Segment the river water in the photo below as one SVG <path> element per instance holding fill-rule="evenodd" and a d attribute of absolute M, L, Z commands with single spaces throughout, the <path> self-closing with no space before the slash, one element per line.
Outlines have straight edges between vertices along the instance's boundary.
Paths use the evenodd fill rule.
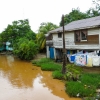
<path fill-rule="evenodd" d="M 40 67 L 33 66 L 31 62 L 27 62 L 16 59 L 13 56 L 9 55 L 0 55 L 0 100 L 81 100 L 78 98 L 70 98 L 65 92 L 64 83 L 62 81 L 58 80 L 52 78 L 52 72 L 46 71 L 42 71 L 40 68 Z"/>

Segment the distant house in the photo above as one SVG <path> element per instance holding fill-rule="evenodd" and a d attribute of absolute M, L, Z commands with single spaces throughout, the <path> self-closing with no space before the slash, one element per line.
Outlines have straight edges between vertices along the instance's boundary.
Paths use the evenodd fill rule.
<path fill-rule="evenodd" d="M 65 30 L 65 41 L 66 53 L 69 54 L 73 54 L 82 50 L 85 52 L 89 52 L 93 51 L 100 50 L 100 16 L 96 16 L 98 17 L 94 17 L 80 20 L 76 21 L 74 21 L 64 26 Z M 59 28 L 58 28 L 49 32 L 48 33 L 46 36 L 46 44 L 47 56 L 48 58 L 57 59 L 61 59 L 63 54 L 62 47 L 63 49 L 62 40 L 62 36 L 63 28 L 61 27 Z"/>

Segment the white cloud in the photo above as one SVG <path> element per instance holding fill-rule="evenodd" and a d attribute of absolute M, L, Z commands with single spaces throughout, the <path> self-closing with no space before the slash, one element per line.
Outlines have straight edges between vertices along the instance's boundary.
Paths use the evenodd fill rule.
<path fill-rule="evenodd" d="M 70 12 L 71 12 L 72 8 L 76 8 L 79 7 L 80 9 L 80 11 L 84 12 L 89 9 L 89 8 L 93 6 L 92 4 L 92 0 L 0 0 L 0 32 L 4 30 L 3 29 L 7 27 L 7 25 L 12 23 L 12 21 L 17 20 L 24 19 L 28 18 L 29 19 L 32 30 L 36 32 L 36 31 L 40 25 L 40 23 L 45 22 L 51 22 L 55 24 L 59 25 L 59 24 L 62 14 L 66 14 Z"/>

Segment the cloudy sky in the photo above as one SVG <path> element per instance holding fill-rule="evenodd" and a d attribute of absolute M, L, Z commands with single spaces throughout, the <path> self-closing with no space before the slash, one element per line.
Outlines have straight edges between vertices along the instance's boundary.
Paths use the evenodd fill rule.
<path fill-rule="evenodd" d="M 38 32 L 37 31 L 39 27 L 42 22 L 51 22 L 57 25 L 59 25 L 59 23 L 61 19 L 62 14 L 69 14 L 67 13 L 71 12 L 72 8 L 76 8 L 79 7 L 80 9 L 80 11 L 84 12 L 88 10 L 89 8 L 93 6 L 92 0 L 0 0 L 0 32 L 2 32 L 7 26 L 7 25 L 12 23 L 12 21 L 23 19 L 29 19 L 30 24 L 31 28 L 34 32 Z"/>

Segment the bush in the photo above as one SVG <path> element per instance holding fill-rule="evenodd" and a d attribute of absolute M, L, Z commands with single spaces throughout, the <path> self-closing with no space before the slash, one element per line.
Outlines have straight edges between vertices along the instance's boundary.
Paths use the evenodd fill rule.
<path fill-rule="evenodd" d="M 70 96 L 75 97 L 91 97 L 95 95 L 96 86 L 95 88 L 95 86 L 91 86 L 91 88 L 89 87 L 85 87 L 83 83 L 76 81 L 78 82 L 71 81 L 69 82 L 67 82 L 65 86 L 66 86 L 66 91 Z"/>
<path fill-rule="evenodd" d="M 52 74 L 53 78 L 56 79 L 63 79 L 63 73 L 62 75 L 61 71 L 54 71 Z"/>
<path fill-rule="evenodd" d="M 53 62 L 49 62 L 41 64 L 41 69 L 46 71 L 50 71 L 61 70 L 61 68 L 62 66 Z"/>
<path fill-rule="evenodd" d="M 37 44 L 32 40 L 28 40 L 28 39 L 24 37 L 19 39 L 18 39 L 16 43 L 15 45 L 14 43 L 14 48 L 13 46 L 14 50 L 13 53 L 19 58 L 23 60 L 32 60 L 37 53 L 38 53 L 38 48 L 39 50 L 38 45 L 39 44 Z"/>
<path fill-rule="evenodd" d="M 64 76 L 65 80 L 71 81 L 72 80 L 77 81 L 81 75 L 82 73 L 82 69 L 79 67 L 73 64 L 68 64 L 66 67 L 67 70 Z"/>

